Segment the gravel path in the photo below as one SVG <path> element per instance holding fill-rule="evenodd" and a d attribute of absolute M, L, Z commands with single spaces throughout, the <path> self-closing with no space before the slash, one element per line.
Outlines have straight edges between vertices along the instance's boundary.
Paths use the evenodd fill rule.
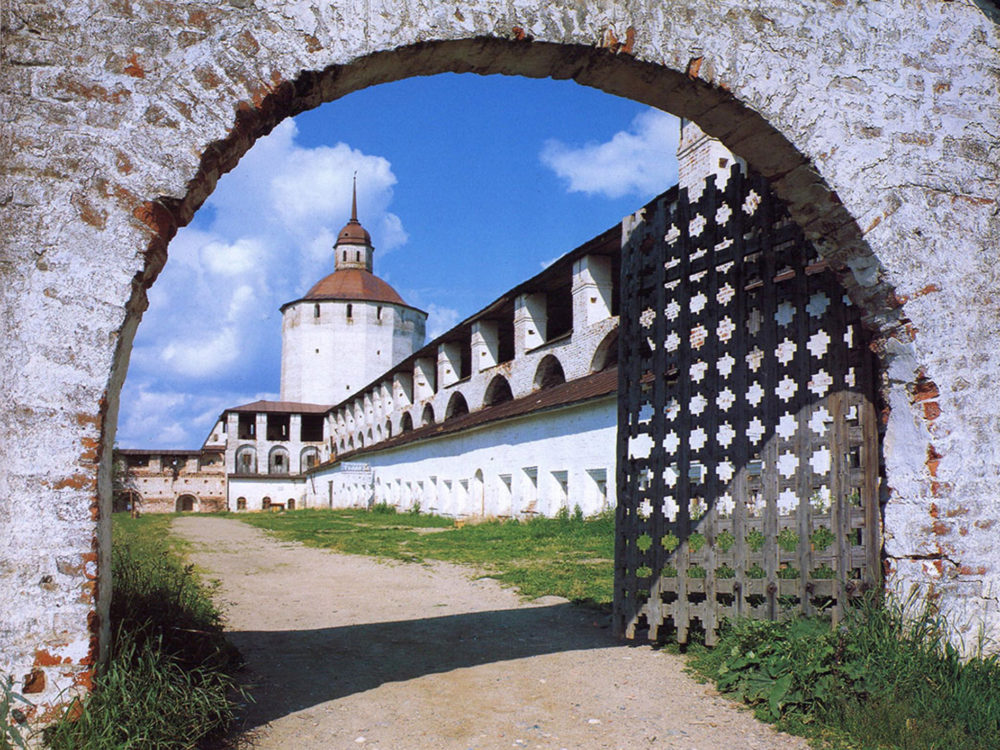
<path fill-rule="evenodd" d="M 192 516 L 175 519 L 173 531 L 194 543 L 192 561 L 222 582 L 217 595 L 225 613 L 230 637 L 246 658 L 255 703 L 249 707 L 245 725 L 255 749 L 379 748 L 385 750 L 537 748 L 659 748 L 683 750 L 806 750 L 806 741 L 777 733 L 683 673 L 682 659 L 644 646 L 623 646 L 611 637 L 606 619 L 552 596 L 528 603 L 490 579 L 474 580 L 469 569 L 454 565 L 389 563 L 279 541 L 237 520 Z"/>

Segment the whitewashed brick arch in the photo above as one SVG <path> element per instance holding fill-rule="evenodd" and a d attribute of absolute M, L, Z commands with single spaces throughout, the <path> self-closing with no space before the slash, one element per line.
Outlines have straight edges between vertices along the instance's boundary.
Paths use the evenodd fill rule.
<path fill-rule="evenodd" d="M 3 6 L 2 86 L 3 112 L 0 265 L 0 308 L 3 325 L 0 446 L 0 672 L 33 676 L 39 712 L 87 687 L 107 627 L 111 445 L 132 338 L 176 227 L 188 222 L 222 173 L 281 119 L 369 85 L 414 75 L 461 71 L 569 78 L 691 118 L 770 178 L 808 235 L 844 271 L 845 282 L 877 331 L 885 389 L 886 565 L 902 579 L 933 584 L 965 622 L 999 628 L 995 493 L 998 485 L 1000 408 L 992 390 L 998 367 L 998 127 L 997 26 L 972 2 L 858 3 L 718 0 L 554 0 L 432 2 L 428 0 L 231 0 L 193 5 L 146 0 L 45 3 L 11 0 Z M 50 574 L 56 586 L 38 587 Z"/>

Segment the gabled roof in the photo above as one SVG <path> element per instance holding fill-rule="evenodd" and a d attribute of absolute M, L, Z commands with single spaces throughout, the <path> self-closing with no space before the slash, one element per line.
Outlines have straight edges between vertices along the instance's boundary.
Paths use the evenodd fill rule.
<path fill-rule="evenodd" d="M 295 402 L 259 400 L 251 403 L 226 409 L 225 412 L 248 413 L 292 413 L 315 414 L 324 414 L 330 409 L 330 405 Z"/>

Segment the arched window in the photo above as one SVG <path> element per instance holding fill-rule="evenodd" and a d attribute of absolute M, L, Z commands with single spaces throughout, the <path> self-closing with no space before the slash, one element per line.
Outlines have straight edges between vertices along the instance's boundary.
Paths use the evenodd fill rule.
<path fill-rule="evenodd" d="M 512 391 L 509 383 L 506 378 L 501 375 L 496 375 L 490 382 L 487 387 L 484 398 L 484 406 L 490 406 L 502 403 L 513 399 Z"/>
<path fill-rule="evenodd" d="M 392 436 L 392 429 L 391 420 L 387 420 L 385 426 L 385 435 L 386 439 L 391 438 Z"/>
<path fill-rule="evenodd" d="M 428 403 L 424 407 L 421 420 L 421 426 L 434 425 L 435 419 L 434 411 L 432 405 Z"/>
<path fill-rule="evenodd" d="M 400 427 L 402 434 L 413 430 L 413 424 L 412 417 L 409 412 L 405 412 L 401 419 L 401 427 Z"/>
<path fill-rule="evenodd" d="M 459 392 L 455 392 L 451 397 L 446 408 L 445 420 L 461 416 L 469 413 L 467 402 L 463 394 Z"/>
<path fill-rule="evenodd" d="M 550 354 L 544 357 L 539 364 L 536 370 L 533 383 L 535 389 L 543 389 L 559 385 L 566 382 L 565 374 L 560 362 L 555 356 Z"/>
<path fill-rule="evenodd" d="M 276 446 L 271 450 L 268 460 L 268 474 L 288 474 L 290 470 L 289 461 L 289 455 L 287 449 L 280 446 Z"/>
<path fill-rule="evenodd" d="M 271 500 L 269 496 L 265 496 L 262 500 L 262 510 L 269 510 L 271 506 Z"/>
<path fill-rule="evenodd" d="M 256 450 L 253 446 L 245 445 L 238 449 L 236 455 L 236 460 L 235 473 L 240 474 L 252 474 L 257 472 L 257 463 Z"/>
<path fill-rule="evenodd" d="M 288 498 L 286 506 L 287 510 L 294 510 L 295 508 L 295 499 L 293 498 Z"/>
<path fill-rule="evenodd" d="M 308 447 L 303 449 L 300 455 L 300 470 L 304 472 L 305 471 L 312 468 L 318 464 L 319 460 L 319 451 L 314 447 Z"/>
<path fill-rule="evenodd" d="M 590 372 L 598 372 L 615 367 L 618 365 L 618 330 L 616 329 L 607 334 L 595 351 L 591 364 Z"/>
<path fill-rule="evenodd" d="M 237 498 L 236 505 L 236 510 L 246 510 L 247 506 L 247 502 L 246 497 L 241 496 Z"/>

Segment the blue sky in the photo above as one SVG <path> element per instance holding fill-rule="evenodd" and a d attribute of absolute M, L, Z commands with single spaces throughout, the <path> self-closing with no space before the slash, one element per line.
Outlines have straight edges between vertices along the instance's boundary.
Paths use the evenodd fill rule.
<path fill-rule="evenodd" d="M 123 447 L 198 448 L 222 409 L 261 398 L 277 398 L 280 382 L 280 305 L 303 295 L 314 282 L 333 271 L 332 243 L 350 213 L 351 174 L 358 171 L 358 217 L 374 238 L 376 273 L 394 286 L 408 303 L 429 312 L 428 335 L 436 335 L 535 273 L 547 263 L 609 227 L 676 182 L 677 121 L 673 116 L 566 81 L 452 74 L 409 79 L 360 91 L 284 122 L 254 146 L 170 245 L 167 266 L 150 292 L 150 306 L 140 325 L 122 398 L 117 444 Z"/>

